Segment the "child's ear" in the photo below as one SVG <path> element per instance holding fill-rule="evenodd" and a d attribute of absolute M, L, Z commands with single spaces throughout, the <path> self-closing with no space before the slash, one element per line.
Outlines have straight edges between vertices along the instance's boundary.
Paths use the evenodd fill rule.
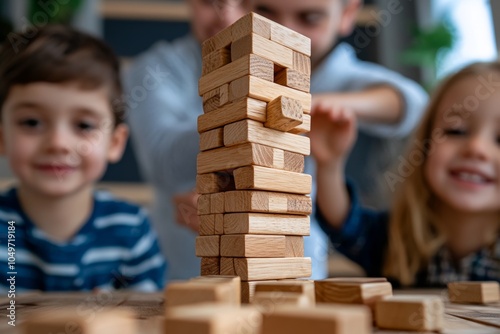
<path fill-rule="evenodd" d="M 339 35 L 343 37 L 350 35 L 355 27 L 357 18 L 360 10 L 362 6 L 362 0 L 347 0 L 347 4 L 345 4 L 341 21 L 340 26 Z"/>
<path fill-rule="evenodd" d="M 117 125 L 112 134 L 110 145 L 108 149 L 108 161 L 112 163 L 118 162 L 121 158 L 125 148 L 128 137 L 129 131 L 128 126 L 123 123 L 118 125 Z"/>

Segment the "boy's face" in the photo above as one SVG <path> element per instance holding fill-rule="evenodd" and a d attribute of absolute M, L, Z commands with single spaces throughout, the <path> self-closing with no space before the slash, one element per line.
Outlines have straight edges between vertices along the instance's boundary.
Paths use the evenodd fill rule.
<path fill-rule="evenodd" d="M 311 60 L 314 67 L 332 48 L 339 37 L 350 33 L 354 24 L 360 2 L 359 0 L 348 0 L 345 5 L 343 0 L 254 0 L 255 11 L 264 16 L 310 38 L 311 42 L 312 53 Z"/>
<path fill-rule="evenodd" d="M 251 8 L 250 0 L 188 0 L 192 16 L 191 21 L 193 32 L 198 41 L 202 42 L 209 38 L 230 25 L 249 12 Z"/>
<path fill-rule="evenodd" d="M 120 159 L 125 145 L 128 132 L 125 125 L 119 125 L 115 128 L 107 89 L 83 90 L 75 84 L 56 84 L 39 82 L 25 85 L 16 85 L 11 88 L 1 111 L 0 151 L 8 158 L 11 168 L 18 179 L 21 187 L 46 196 L 66 196 L 91 187 L 104 173 L 108 161 L 115 162 Z"/>

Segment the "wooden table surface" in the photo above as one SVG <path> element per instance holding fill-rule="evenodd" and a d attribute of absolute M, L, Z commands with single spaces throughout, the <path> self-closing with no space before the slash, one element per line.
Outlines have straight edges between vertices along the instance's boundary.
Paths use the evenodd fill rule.
<path fill-rule="evenodd" d="M 133 309 L 137 315 L 139 326 L 138 334 L 162 334 L 162 317 L 164 313 L 163 300 L 163 293 L 148 294 L 117 292 L 102 292 L 97 294 L 83 293 L 33 293 L 16 296 L 16 327 L 9 326 L 7 320 L 9 298 L 4 297 L 0 298 L 0 333 L 5 334 L 21 333 L 19 326 L 32 312 L 40 310 L 56 311 L 71 306 L 86 310 L 90 309 L 98 312 L 105 307 L 127 307 Z M 442 333 L 448 334 L 481 334 L 500 333 L 500 304 L 485 306 L 478 306 L 451 304 L 447 302 L 446 294 L 441 290 L 411 290 L 407 291 L 395 291 L 395 294 L 437 295 L 442 297 L 445 302 L 446 311 L 445 320 L 445 327 Z M 403 331 L 385 331 L 374 328 L 374 333 L 382 334 L 408 333 Z"/>

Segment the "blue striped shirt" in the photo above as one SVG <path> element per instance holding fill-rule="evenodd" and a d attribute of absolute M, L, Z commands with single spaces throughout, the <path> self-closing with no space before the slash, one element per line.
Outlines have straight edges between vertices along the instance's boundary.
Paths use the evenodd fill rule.
<path fill-rule="evenodd" d="M 0 291 L 9 290 L 14 277 L 16 292 L 31 290 L 54 291 L 87 291 L 95 288 L 108 290 L 125 289 L 144 291 L 155 291 L 163 288 L 166 265 L 159 248 L 155 232 L 151 229 L 146 211 L 140 207 L 117 200 L 111 194 L 104 192 L 95 192 L 93 210 L 89 219 L 71 240 L 64 242 L 54 241 L 31 221 L 23 211 L 17 197 L 17 190 L 13 188 L 0 195 Z"/>

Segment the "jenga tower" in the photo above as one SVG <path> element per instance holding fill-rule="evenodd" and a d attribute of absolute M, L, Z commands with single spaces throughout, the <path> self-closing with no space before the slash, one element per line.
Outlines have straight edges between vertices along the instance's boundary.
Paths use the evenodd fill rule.
<path fill-rule="evenodd" d="M 198 130 L 200 134 L 200 151 L 197 163 L 197 189 L 200 194 L 198 212 L 201 221 L 200 234 L 196 241 L 196 254 L 201 258 L 201 275 L 239 275 L 242 281 L 242 300 L 247 302 L 251 286 L 257 281 L 307 277 L 311 275 L 311 259 L 304 257 L 304 236 L 309 235 L 310 227 L 309 215 L 312 210 L 311 198 L 307 196 L 311 191 L 311 176 L 304 173 L 304 159 L 310 152 L 309 138 L 300 134 L 309 133 L 311 120 L 310 69 L 310 39 L 254 13 L 250 13 L 202 44 L 203 72 L 199 84 L 199 93 L 203 98 L 204 114 L 198 118 Z"/>

